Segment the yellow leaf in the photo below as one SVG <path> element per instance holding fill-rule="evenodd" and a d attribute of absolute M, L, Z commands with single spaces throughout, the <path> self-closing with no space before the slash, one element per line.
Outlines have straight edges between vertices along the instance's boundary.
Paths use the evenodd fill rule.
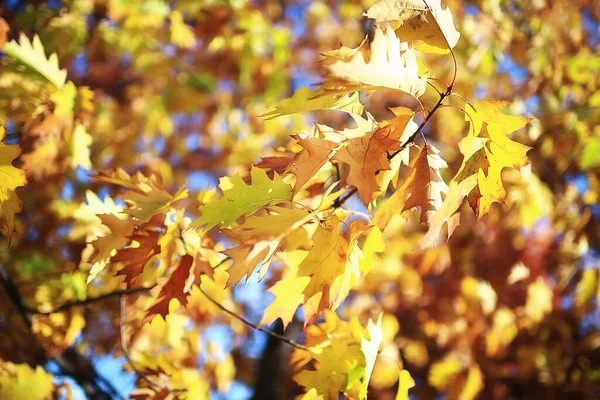
<path fill-rule="evenodd" d="M 425 44 L 417 46 L 420 50 L 438 53 L 446 53 L 456 45 L 460 36 L 454 25 L 452 14 L 449 8 L 442 8 L 441 0 L 427 0 L 427 6 L 423 0 L 384 0 L 376 3 L 370 7 L 364 15 L 375 20 L 380 23 L 388 22 L 396 29 L 396 33 L 402 41 L 421 41 Z"/>
<path fill-rule="evenodd" d="M 71 147 L 72 156 L 71 163 L 72 168 L 81 167 L 87 170 L 90 170 L 92 166 L 90 158 L 90 151 L 89 147 L 93 142 L 92 136 L 88 133 L 82 124 L 77 124 L 73 132 Z"/>
<path fill-rule="evenodd" d="M 460 222 L 460 215 L 459 210 L 465 198 L 476 185 L 477 180 L 475 174 L 458 184 L 454 181 L 450 184 L 447 195 L 441 207 L 431 220 L 429 230 L 421 240 L 418 245 L 419 248 L 425 248 L 437 245 L 440 241 L 440 233 L 443 225 L 447 223 L 448 231 L 448 238 L 450 237 Z"/>
<path fill-rule="evenodd" d="M 443 359 L 436 362 L 431 365 L 428 378 L 429 384 L 439 390 L 442 390 L 448 388 L 458 374 L 464 370 L 464 365 L 460 360 L 450 354 Z"/>
<path fill-rule="evenodd" d="M 179 47 L 184 48 L 191 48 L 195 45 L 196 39 L 194 32 L 191 27 L 186 24 L 183 19 L 181 12 L 175 10 L 170 14 L 171 25 L 170 29 L 171 37 L 171 42 Z"/>
<path fill-rule="evenodd" d="M 21 152 L 19 147 L 15 145 L 5 145 L 0 142 L 0 204 L 2 213 L 7 222 L 9 238 L 15 228 L 15 214 L 22 210 L 22 203 L 16 193 L 16 188 L 26 184 L 26 179 L 24 171 L 13 166 L 12 162 Z"/>
<path fill-rule="evenodd" d="M 396 396 L 396 400 L 409 400 L 408 391 L 415 386 L 415 381 L 407 370 L 404 369 L 399 372 L 399 382 L 398 391 Z"/>
<path fill-rule="evenodd" d="M 543 277 L 539 276 L 536 280 L 528 286 L 527 293 L 527 298 L 525 306 L 525 313 L 532 321 L 537 323 L 541 322 L 544 317 L 552 311 L 553 307 L 553 292 L 552 290 L 545 281 Z"/>
<path fill-rule="evenodd" d="M 344 111 L 360 115 L 363 113 L 364 107 L 359 100 L 359 93 L 356 92 L 350 95 L 332 94 L 325 94 L 324 88 L 316 91 L 311 90 L 308 88 L 304 87 L 297 90 L 292 97 L 284 100 L 273 106 L 262 116 L 267 119 L 271 119 L 290 114 L 309 112 L 322 109 L 330 109 Z"/>
<path fill-rule="evenodd" d="M 403 91 L 417 97 L 425 93 L 427 78 L 419 75 L 419 68 L 414 50 L 405 42 L 401 42 L 391 28 L 375 26 L 373 41 L 371 42 L 366 38 L 357 49 L 326 53 L 322 62 L 327 72 L 323 86 L 326 93 L 344 93 L 365 90 L 393 89 Z"/>
<path fill-rule="evenodd" d="M 21 400 L 25 399 L 46 400 L 50 400 L 54 398 L 53 392 L 54 392 L 53 376 L 45 371 L 39 365 L 34 369 L 25 364 L 16 364 L 9 362 L 0 361 L 0 398 L 4 400 Z"/>
<path fill-rule="evenodd" d="M 232 258 L 234 262 L 228 269 L 229 276 L 228 284 L 238 283 L 247 274 L 248 281 L 258 264 L 262 263 L 259 274 L 259 279 L 263 278 L 275 253 L 280 246 L 282 241 L 289 235 L 294 235 L 292 245 L 299 246 L 308 240 L 308 232 L 301 227 L 310 222 L 315 223 L 317 218 L 303 209 L 272 206 L 267 208 L 263 214 L 250 216 L 244 222 L 224 232 L 231 238 L 241 242 L 239 247 L 226 250 L 223 253 Z"/>
<path fill-rule="evenodd" d="M 328 228 L 318 227 L 313 238 L 314 245 L 306 257 L 298 267 L 298 277 L 310 277 L 310 280 L 303 292 L 307 300 L 318 297 L 312 300 L 318 303 L 317 312 L 324 308 L 325 305 L 331 306 L 335 299 L 330 298 L 330 289 L 335 279 L 344 273 L 348 257 L 349 247 L 348 242 L 340 233 L 341 223 L 337 217 L 333 216 Z"/>
<path fill-rule="evenodd" d="M 479 366 L 480 365 L 475 364 L 470 366 L 467 376 L 466 381 L 459 395 L 458 400 L 474 400 L 477 396 L 484 386 L 483 375 Z"/>
<path fill-rule="evenodd" d="M 369 340 L 362 336 L 361 345 L 361 350 L 365 358 L 365 375 L 362 384 L 360 394 L 360 399 L 366 399 L 367 395 L 367 390 L 370 378 L 373 371 L 379 350 L 379 348 L 383 340 L 383 333 L 381 328 L 382 318 L 383 314 L 380 314 L 375 325 L 372 320 L 369 320 L 367 328 L 369 335 Z"/>
<path fill-rule="evenodd" d="M 239 176 L 221 178 L 219 186 L 223 193 L 221 198 L 207 203 L 200 207 L 202 215 L 190 224 L 192 228 L 201 228 L 205 231 L 217 226 L 228 227 L 238 218 L 244 215 L 252 214 L 264 206 L 288 202 L 292 199 L 292 188 L 276 174 L 271 181 L 265 171 L 253 166 L 251 172 L 252 183 L 247 186 Z"/>
<path fill-rule="evenodd" d="M 56 87 L 60 88 L 65 84 L 67 71 L 59 68 L 57 55 L 53 53 L 47 58 L 45 54 L 43 46 L 38 35 L 33 36 L 33 41 L 29 41 L 28 37 L 22 32 L 19 37 L 19 42 L 12 40 L 4 46 L 3 52 L 9 56 L 14 58 L 35 71 L 44 77 Z"/>
<path fill-rule="evenodd" d="M 470 135 L 461 142 L 461 151 L 465 157 L 456 179 L 461 180 L 473 174 L 477 174 L 480 195 L 469 199 L 472 206 L 479 200 L 479 207 L 478 217 L 480 218 L 487 213 L 494 202 L 503 203 L 506 197 L 506 193 L 501 178 L 502 171 L 505 167 L 520 169 L 528 163 L 526 154 L 531 148 L 512 140 L 507 136 L 514 131 L 526 126 L 530 119 L 520 116 L 503 115 L 502 110 L 508 106 L 508 102 L 489 100 L 483 100 L 474 104 L 475 110 L 467 105 L 467 110 L 472 119 Z"/>
<path fill-rule="evenodd" d="M 594 293 L 598 284 L 598 271 L 592 268 L 584 269 L 581 279 L 578 283 L 576 288 L 575 299 L 575 307 L 580 310 L 585 310 L 591 300 L 593 299 Z"/>

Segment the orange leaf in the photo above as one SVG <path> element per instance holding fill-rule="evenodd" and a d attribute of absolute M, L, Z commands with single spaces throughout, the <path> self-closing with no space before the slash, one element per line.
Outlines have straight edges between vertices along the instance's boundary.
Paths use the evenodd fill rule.
<path fill-rule="evenodd" d="M 187 292 L 194 279 L 189 279 L 191 275 L 190 273 L 192 268 L 193 256 L 186 254 L 181 259 L 178 265 L 161 288 L 158 298 L 147 311 L 145 321 L 151 320 L 156 314 L 160 314 L 164 319 L 169 311 L 169 304 L 172 299 L 177 299 L 182 306 L 187 305 Z"/>

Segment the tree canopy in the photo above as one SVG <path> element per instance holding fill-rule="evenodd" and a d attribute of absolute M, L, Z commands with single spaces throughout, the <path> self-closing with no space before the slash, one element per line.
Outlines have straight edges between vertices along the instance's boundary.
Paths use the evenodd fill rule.
<path fill-rule="evenodd" d="M 185 0 L 9 0 L 0 10 L 0 399 L 230 399 L 412 399 L 597 398 L 600 393 L 600 6 L 596 1 L 538 0 L 362 0 L 311 1 Z"/>

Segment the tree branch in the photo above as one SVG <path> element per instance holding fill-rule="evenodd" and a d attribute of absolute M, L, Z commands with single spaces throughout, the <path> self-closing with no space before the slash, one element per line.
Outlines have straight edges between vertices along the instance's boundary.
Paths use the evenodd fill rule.
<path fill-rule="evenodd" d="M 100 301 L 106 299 L 116 297 L 120 297 L 124 295 L 129 295 L 137 293 L 150 291 L 157 285 L 153 285 L 153 286 L 141 288 L 127 289 L 117 291 L 104 294 L 97 297 L 90 298 L 80 301 L 76 301 L 66 302 L 54 309 L 50 311 L 42 311 L 32 308 L 26 307 L 27 312 L 38 315 L 48 315 L 59 312 L 64 311 L 77 306 L 82 306 Z"/>
<path fill-rule="evenodd" d="M 240 321 L 251 328 L 265 333 L 275 338 L 276 338 L 289 345 L 302 350 L 309 350 L 305 345 L 300 344 L 294 340 L 286 337 L 282 335 L 268 329 L 261 327 L 230 310 L 225 307 L 218 302 L 202 289 L 200 285 L 197 285 L 199 289 L 204 296 L 216 306 L 226 313 Z"/>

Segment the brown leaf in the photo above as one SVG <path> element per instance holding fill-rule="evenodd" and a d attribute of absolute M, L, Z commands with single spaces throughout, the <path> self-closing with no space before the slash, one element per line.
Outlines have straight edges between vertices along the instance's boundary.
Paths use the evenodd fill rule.
<path fill-rule="evenodd" d="M 442 207 L 443 201 L 441 194 L 448 192 L 448 187 L 440 175 L 440 168 L 446 168 L 448 164 L 439 156 L 439 152 L 433 145 L 425 145 L 421 150 L 418 156 L 411 166 L 415 169 L 409 178 L 410 182 L 406 190 L 410 192 L 410 196 L 405 203 L 403 211 L 410 209 L 417 206 L 421 207 L 421 222 L 430 225 L 432 219 L 436 212 Z"/>
<path fill-rule="evenodd" d="M 190 276 L 193 278 L 193 274 L 190 274 L 193 263 L 193 256 L 186 254 L 181 259 L 178 265 L 161 288 L 158 298 L 147 311 L 145 321 L 151 320 L 157 314 L 165 318 L 169 311 L 169 304 L 171 299 L 177 299 L 183 307 L 187 304 L 187 293 L 193 281 Z"/>
<path fill-rule="evenodd" d="M 120 250 L 111 258 L 111 262 L 124 262 L 125 266 L 119 271 L 118 275 L 125 275 L 125 281 L 129 287 L 135 282 L 137 278 L 143 271 L 144 267 L 153 256 L 160 253 L 160 246 L 158 242 L 160 235 L 158 231 L 151 231 L 147 232 L 134 234 L 130 239 L 139 243 L 139 247 L 128 247 Z"/>
<path fill-rule="evenodd" d="M 349 174 L 347 180 L 348 185 L 355 186 L 358 190 L 358 195 L 365 205 L 369 204 L 372 201 L 380 194 L 381 190 L 377 174 L 381 171 L 390 170 L 390 162 L 388 158 L 388 151 L 397 147 L 398 141 L 391 138 L 390 134 L 392 131 L 391 127 L 378 128 L 359 137 L 350 139 L 348 145 L 339 151 L 333 158 L 339 161 L 346 163 L 350 168 Z"/>

